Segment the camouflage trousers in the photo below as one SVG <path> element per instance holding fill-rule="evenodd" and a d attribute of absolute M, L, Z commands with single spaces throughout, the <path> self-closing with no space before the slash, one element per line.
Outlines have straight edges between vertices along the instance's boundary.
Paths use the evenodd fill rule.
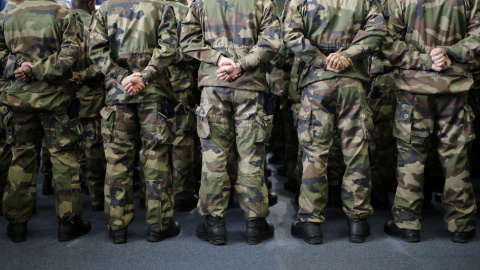
<path fill-rule="evenodd" d="M 343 178 L 341 195 L 344 205 L 344 211 L 350 219 L 364 218 L 372 213 L 374 209 L 370 206 L 371 180 L 369 166 L 368 141 L 371 137 L 370 133 L 373 128 L 370 111 L 366 101 L 366 94 L 361 82 L 355 79 L 343 78 L 336 78 L 311 84 L 303 89 L 302 98 L 302 105 L 297 116 L 299 138 L 303 151 L 303 169 L 302 182 L 300 191 L 298 219 L 303 222 L 324 222 L 328 190 L 327 170 L 329 155 L 336 128 L 340 138 L 340 143 L 346 168 Z"/>
<path fill-rule="evenodd" d="M 397 155 L 395 139 L 393 136 L 394 116 L 396 103 L 396 94 L 394 90 L 394 85 L 393 74 L 389 73 L 375 77 L 372 82 L 371 90 L 367 98 L 369 106 L 373 113 L 374 133 L 374 143 L 370 143 L 370 149 L 372 164 L 371 163 L 372 185 L 372 190 L 377 191 L 388 191 L 394 184 L 396 177 L 396 165 Z"/>
<path fill-rule="evenodd" d="M 272 116 L 266 116 L 264 109 L 264 93 L 236 89 L 216 87 L 206 87 L 202 89 L 201 101 L 196 111 L 197 119 L 197 130 L 202 146 L 202 177 L 199 195 L 198 211 L 202 215 L 210 215 L 218 217 L 225 217 L 230 193 L 230 179 L 227 169 L 227 162 L 234 159 L 228 157 L 232 147 L 236 146 L 237 160 L 236 158 L 238 172 L 235 187 L 239 204 L 244 211 L 246 219 L 264 218 L 269 215 L 268 198 L 268 193 L 264 178 L 265 143 L 271 131 Z"/>
<path fill-rule="evenodd" d="M 43 136 L 49 152 L 52 164 L 53 178 L 53 185 L 55 192 L 55 204 L 57 220 L 63 222 L 69 222 L 76 216 L 82 216 L 82 206 L 79 176 L 79 165 L 77 161 L 77 153 L 78 145 L 81 135 L 81 128 L 78 118 L 70 119 L 65 113 L 15 112 L 7 125 L 7 139 L 13 142 L 12 147 L 13 156 L 3 200 L 3 210 L 6 218 L 9 222 L 18 223 L 28 222 L 35 211 L 36 199 L 36 182 L 39 164 L 38 158 Z"/>
<path fill-rule="evenodd" d="M 11 162 L 12 154 L 11 150 L 11 146 L 6 140 L 6 133 L 4 128 L 0 128 L 0 208 L 2 204 L 1 199 L 3 196 L 7 179 L 9 169 Z"/>
<path fill-rule="evenodd" d="M 172 150 L 173 172 L 173 177 L 174 199 L 187 200 L 193 197 L 195 192 L 195 180 L 193 172 L 194 146 L 193 136 L 195 127 L 195 116 L 189 104 L 189 98 L 192 94 L 192 89 L 186 89 L 188 90 L 175 92 L 177 101 L 179 102 L 175 108 L 176 126 L 176 135 Z"/>
<path fill-rule="evenodd" d="M 423 200 L 424 171 L 427 154 L 427 144 L 434 133 L 438 139 L 436 144 L 445 177 L 445 185 L 443 190 L 442 205 L 445 210 L 444 220 L 448 230 L 464 232 L 474 229 L 476 224 L 474 216 L 476 211 L 475 196 L 469 176 L 467 149 L 466 144 L 474 139 L 473 124 L 473 114 L 471 108 L 468 104 L 468 93 L 437 95 L 428 95 L 414 94 L 404 91 L 399 91 L 397 95 L 398 101 L 395 114 L 395 125 L 394 134 L 397 139 L 398 157 L 397 171 L 398 179 L 398 185 L 393 206 L 392 213 L 396 223 L 400 228 L 417 230 L 421 229 L 421 212 Z"/>
<path fill-rule="evenodd" d="M 92 206 L 104 206 L 104 183 L 106 167 L 106 160 L 104 152 L 103 143 L 101 132 L 101 119 L 95 118 L 79 118 L 83 128 L 82 147 L 85 154 L 85 171 L 90 197 Z"/>
<path fill-rule="evenodd" d="M 173 217 L 173 199 L 170 150 L 175 136 L 175 119 L 173 113 L 173 105 L 158 102 L 156 103 L 129 104 L 104 107 L 101 112 L 102 118 L 102 134 L 104 142 L 105 155 L 107 160 L 105 183 L 105 210 L 104 215 L 108 228 L 113 231 L 127 228 L 134 217 L 133 178 L 137 139 L 141 137 L 143 146 L 142 167 L 146 185 L 146 221 L 149 231 L 155 231 L 166 230 L 171 224 Z M 171 109 L 172 115 L 166 115 L 162 113 Z"/>

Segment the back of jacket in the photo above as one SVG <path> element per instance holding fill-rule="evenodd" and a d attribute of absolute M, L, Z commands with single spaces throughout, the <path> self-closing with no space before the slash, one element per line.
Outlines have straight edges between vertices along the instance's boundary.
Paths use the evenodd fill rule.
<path fill-rule="evenodd" d="M 454 93 L 468 91 L 473 83 L 469 62 L 478 56 L 479 48 L 480 20 L 477 0 L 437 0 L 433 1 L 399 0 L 390 0 L 388 4 L 389 12 L 391 16 L 388 25 L 389 38 L 384 46 L 384 53 L 392 65 L 396 67 L 395 76 L 395 83 L 400 89 L 421 94 Z M 447 54 L 452 61 L 451 67 L 441 72 L 431 71 L 432 61 L 429 55 L 435 47 L 442 47 L 447 49 Z"/>
<path fill-rule="evenodd" d="M 326 0 L 322 1 L 312 0 L 292 0 L 287 13 L 284 28 L 284 40 L 286 44 L 306 65 L 299 82 L 301 88 L 311 83 L 335 77 L 346 77 L 359 79 L 365 82 L 369 81 L 367 58 L 382 41 L 386 33 L 386 26 L 380 5 L 377 0 Z M 338 53 L 353 60 L 354 65 L 339 74 L 325 70 L 325 60 L 330 53 Z"/>
<path fill-rule="evenodd" d="M 80 43 L 83 39 L 83 32 L 79 31 L 79 23 L 76 15 L 63 8 L 54 1 L 49 0 L 41 1 L 28 0 L 5 12 L 0 24 L 0 60 L 4 68 L 3 78 L 9 81 L 4 86 L 2 95 L 5 103 L 11 106 L 16 106 L 49 110 L 54 109 L 62 104 L 66 104 L 68 95 L 73 94 L 74 88 L 67 85 L 72 76 L 71 69 L 80 54 Z M 13 71 L 25 61 L 34 63 L 31 73 L 35 78 L 27 83 L 23 83 L 15 79 Z"/>
<path fill-rule="evenodd" d="M 80 108 L 79 117 L 98 117 L 101 109 L 104 104 L 104 76 L 93 63 L 90 58 L 88 52 L 88 42 L 90 34 L 89 29 L 91 22 L 91 16 L 87 11 L 80 9 L 76 10 L 71 10 L 79 15 L 83 23 L 84 40 L 81 45 L 81 55 L 76 63 L 74 71 L 79 72 L 83 84 L 77 89 L 76 95 L 80 101 Z"/>
<path fill-rule="evenodd" d="M 193 63 L 192 58 L 186 59 L 182 52 L 180 47 L 177 47 L 176 60 L 168 68 L 171 76 L 170 81 L 172 84 L 174 91 L 183 91 L 187 89 L 192 88 L 195 86 L 193 70 Z M 167 0 L 167 3 L 173 8 L 177 22 L 177 36 L 180 37 L 181 31 L 181 23 L 186 16 L 189 10 L 187 6 L 177 1 L 171 0 Z"/>
<path fill-rule="evenodd" d="M 274 57 L 282 44 L 279 36 L 280 32 L 280 26 L 276 12 L 276 5 L 270 0 L 197 0 L 190 6 L 190 11 L 182 25 L 182 49 L 185 54 L 202 61 L 198 74 L 199 86 L 220 86 L 246 90 L 261 91 L 267 91 L 267 82 L 265 76 L 265 64 Z M 245 71 L 243 75 L 233 82 L 223 82 L 217 78 L 216 71 L 218 69 L 217 62 L 221 55 L 232 59 L 241 64 Z"/>
<path fill-rule="evenodd" d="M 175 17 L 172 9 L 164 1 L 150 0 L 110 0 L 103 3 L 94 16 L 92 23 L 89 45 L 90 57 L 95 64 L 105 76 L 106 98 L 106 105 L 113 105 L 131 103 L 156 102 L 165 99 L 173 99 L 173 91 L 169 81 L 167 66 L 175 59 L 177 40 Z M 122 79 L 135 72 L 141 72 L 144 79 L 148 82 L 148 86 L 136 95 L 129 95 L 124 89 L 121 84 Z"/>

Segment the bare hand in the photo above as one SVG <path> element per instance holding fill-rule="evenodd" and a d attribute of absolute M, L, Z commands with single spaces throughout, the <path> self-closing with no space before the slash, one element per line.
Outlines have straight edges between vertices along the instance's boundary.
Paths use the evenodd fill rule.
<path fill-rule="evenodd" d="M 82 80 L 79 72 L 72 72 L 73 78 L 73 80 L 77 83 L 75 84 L 79 85 L 83 84 L 83 81 Z"/>
<path fill-rule="evenodd" d="M 27 74 L 27 70 L 33 68 L 33 63 L 25 61 L 26 62 L 23 62 L 19 68 L 15 69 L 14 74 L 16 79 L 20 81 L 25 83 L 33 79 L 33 78 L 28 76 Z"/>
<path fill-rule="evenodd" d="M 141 74 L 141 73 L 136 72 L 124 78 L 121 83 L 125 90 L 127 92 L 131 95 L 134 95 L 138 93 L 144 89 L 148 83 L 143 78 Z"/>
<path fill-rule="evenodd" d="M 217 64 L 220 67 L 232 65 L 230 66 L 236 66 L 235 60 L 234 62 L 232 59 L 227 58 L 223 56 L 221 56 L 218 61 Z"/>
<path fill-rule="evenodd" d="M 336 73 L 340 73 L 342 72 L 353 65 L 353 61 L 349 58 L 347 58 L 337 53 L 330 53 L 326 60 L 326 70 L 328 70 Z"/>
<path fill-rule="evenodd" d="M 233 65 L 226 65 L 217 69 L 217 76 L 220 80 L 224 81 L 228 81 L 230 82 L 236 79 L 242 75 L 241 69 L 239 65 L 231 66 Z"/>
<path fill-rule="evenodd" d="M 442 67 L 446 64 L 448 57 L 446 54 L 446 50 L 443 48 L 435 48 L 430 52 L 430 56 L 432 59 L 432 60 L 437 67 Z"/>
<path fill-rule="evenodd" d="M 442 70 L 448 69 L 451 65 L 451 61 L 447 56 L 445 61 L 440 65 L 438 65 L 434 62 L 432 65 L 432 70 L 439 72 L 444 71 Z"/>

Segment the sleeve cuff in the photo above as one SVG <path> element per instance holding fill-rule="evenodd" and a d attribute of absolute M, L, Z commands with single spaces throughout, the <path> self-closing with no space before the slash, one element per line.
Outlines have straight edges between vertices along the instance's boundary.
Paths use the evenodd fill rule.
<path fill-rule="evenodd" d="M 325 68 L 325 62 L 326 56 L 324 55 L 319 55 L 313 59 L 312 60 L 309 64 L 318 68 L 326 69 Z"/>

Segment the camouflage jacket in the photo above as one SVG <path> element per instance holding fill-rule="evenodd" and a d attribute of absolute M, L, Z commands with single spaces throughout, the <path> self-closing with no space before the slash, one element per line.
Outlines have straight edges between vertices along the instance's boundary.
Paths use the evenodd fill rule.
<path fill-rule="evenodd" d="M 114 105 L 130 103 L 157 102 L 166 98 L 170 100 L 174 99 L 173 90 L 169 81 L 168 65 L 175 60 L 177 43 L 176 24 L 173 10 L 164 1 L 148 0 L 111 0 L 103 2 L 93 18 L 89 43 L 90 58 L 105 76 L 106 98 L 106 105 Z M 121 84 L 122 79 L 135 72 L 141 72 L 144 79 L 148 82 L 148 86 L 136 95 L 129 95 L 124 89 Z"/>
<path fill-rule="evenodd" d="M 104 101 L 104 77 L 90 59 L 88 52 L 89 29 L 91 22 L 91 16 L 87 11 L 80 9 L 76 10 L 71 10 L 79 15 L 83 23 L 84 40 L 81 46 L 81 56 L 78 60 L 73 70 L 80 73 L 80 76 L 83 83 L 77 90 L 76 96 L 80 99 L 80 110 L 79 117 L 95 117 L 99 116 L 100 109 L 103 107 Z"/>
<path fill-rule="evenodd" d="M 393 73 L 394 68 L 386 58 L 383 54 L 382 51 L 383 46 L 379 46 L 375 51 L 370 60 L 369 73 L 372 78 L 376 76 L 382 75 L 388 73 L 392 73 L 391 75 L 388 75 L 393 77 Z M 388 10 L 388 0 L 379 0 L 382 8 L 384 18 L 387 23 L 390 17 Z"/>
<path fill-rule="evenodd" d="M 469 90 L 473 82 L 471 71 L 468 62 L 478 56 L 479 48 L 480 20 L 477 0 L 459 0 L 455 1 L 447 0 L 424 1 L 402 0 L 389 0 L 388 5 L 389 12 L 391 16 L 388 25 L 389 36 L 384 45 L 384 53 L 392 65 L 396 67 L 395 74 L 395 83 L 400 89 L 414 93 L 427 94 L 463 92 Z M 431 71 L 432 63 L 430 52 L 437 47 L 446 48 L 448 56 L 453 61 L 450 68 L 441 72 Z"/>
<path fill-rule="evenodd" d="M 177 47 L 176 60 L 168 68 L 171 75 L 170 81 L 172 84 L 174 91 L 183 91 L 190 88 L 193 88 L 195 84 L 194 82 L 193 67 L 192 59 L 185 57 L 182 52 L 180 47 Z M 187 6 L 177 1 L 173 0 L 167 0 L 167 4 L 171 6 L 174 10 L 175 16 L 177 23 L 177 36 L 180 37 L 181 31 L 181 22 L 186 16 L 189 10 Z"/>
<path fill-rule="evenodd" d="M 286 17 L 284 35 L 285 44 L 305 63 L 298 86 L 302 88 L 312 83 L 336 77 L 346 77 L 359 79 L 368 83 L 369 79 L 367 56 L 371 55 L 373 51 L 383 39 L 386 33 L 386 26 L 379 3 L 375 0 L 327 0 L 319 2 L 315 0 L 291 0 Z M 339 74 L 325 70 L 325 60 L 330 53 L 338 53 L 353 60 L 354 65 L 343 72 Z"/>
<path fill-rule="evenodd" d="M 276 5 L 270 0 L 197 0 L 191 6 L 188 14 L 182 25 L 181 45 L 184 53 L 201 61 L 198 76 L 199 86 L 215 86 L 256 91 L 267 91 L 267 81 L 265 75 L 265 64 L 274 57 L 282 44 L 280 37 L 280 28 L 278 18 L 276 14 Z M 245 70 L 244 74 L 233 82 L 224 82 L 217 79 L 216 70 L 218 69 L 217 62 L 221 55 L 232 59 L 240 63 Z"/>
<path fill-rule="evenodd" d="M 63 8 L 53 0 L 38 1 L 34 0 L 27 0 L 5 12 L 0 24 L 0 60 L 4 69 L 3 78 L 9 81 L 4 85 L 2 96 L 6 104 L 15 107 L 37 108 L 51 110 L 66 104 L 67 100 L 66 96 L 74 92 L 75 87 L 68 86 L 72 76 L 71 69 L 80 54 L 80 44 L 83 39 L 83 34 L 80 30 L 81 23 L 76 15 Z M 27 83 L 23 83 L 15 79 L 14 72 L 25 60 L 35 64 L 27 75 L 35 78 Z"/>

